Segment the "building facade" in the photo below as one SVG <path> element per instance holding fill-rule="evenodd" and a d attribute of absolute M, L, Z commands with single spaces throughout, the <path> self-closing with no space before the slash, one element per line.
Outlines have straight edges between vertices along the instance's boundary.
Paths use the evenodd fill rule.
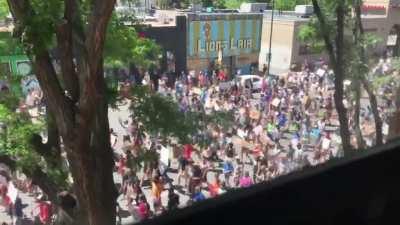
<path fill-rule="evenodd" d="M 196 71 L 213 70 L 218 64 L 220 68 L 225 69 L 228 74 L 235 74 L 239 69 L 241 74 L 248 74 L 253 66 L 255 69 L 258 63 L 258 58 L 261 45 L 262 14 L 254 13 L 201 13 L 197 14 L 187 14 L 187 67 L 189 71 L 192 70 Z"/>
<path fill-rule="evenodd" d="M 321 51 L 316 51 L 300 41 L 299 34 L 301 27 L 309 22 L 309 18 L 302 18 L 298 16 L 293 12 L 279 14 L 278 12 L 275 16 L 273 25 L 271 57 L 271 73 L 278 74 L 286 72 L 294 65 L 300 65 L 306 60 L 310 61 L 322 58 L 326 59 L 326 55 Z M 371 34 L 377 37 L 379 41 L 375 48 L 370 50 L 370 54 L 381 55 L 388 54 L 386 55 L 400 56 L 400 0 L 364 0 L 364 4 L 362 8 L 362 21 L 366 33 Z M 271 24 L 271 12 L 264 13 L 259 64 L 260 69 L 268 63 L 268 59 Z"/>
<path fill-rule="evenodd" d="M 301 44 L 302 44 L 298 37 L 298 34 L 302 25 L 308 24 L 309 19 L 300 18 L 296 16 L 288 15 L 276 15 L 274 19 L 272 33 L 271 64 L 270 73 L 277 75 L 286 71 L 291 67 L 291 65 L 299 62 L 303 62 L 306 58 L 315 58 L 320 56 L 317 54 L 306 54 L 302 48 Z M 259 58 L 259 69 L 261 69 L 268 64 L 269 47 L 271 35 L 271 18 L 270 14 L 265 14 L 263 20 L 261 44 L 261 48 Z"/>
<path fill-rule="evenodd" d="M 365 32 L 372 34 L 378 37 L 380 41 L 375 51 L 380 54 L 385 53 L 389 55 L 396 56 L 400 56 L 400 0 L 364 0 L 364 4 L 362 10 L 363 16 L 362 18 Z"/>
<path fill-rule="evenodd" d="M 175 71 L 179 73 L 183 71 L 198 73 L 213 70 L 217 68 L 223 69 L 229 74 L 235 74 L 239 69 L 242 74 L 250 73 L 251 68 L 257 69 L 259 53 L 261 45 L 262 14 L 258 13 L 182 13 L 175 18 L 176 23 L 163 26 L 148 24 L 144 30 L 146 37 L 153 39 L 164 49 L 164 62 L 163 69 L 168 68 L 168 69 L 175 68 Z"/>

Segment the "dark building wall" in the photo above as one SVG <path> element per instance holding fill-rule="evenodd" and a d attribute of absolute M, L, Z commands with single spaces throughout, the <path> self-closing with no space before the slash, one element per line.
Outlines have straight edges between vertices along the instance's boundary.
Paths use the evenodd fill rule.
<path fill-rule="evenodd" d="M 177 24 L 176 28 L 177 38 L 175 41 L 176 49 L 176 55 L 175 53 L 176 59 L 176 70 L 177 72 L 186 71 L 187 69 L 187 54 L 186 56 L 187 48 L 187 39 L 186 41 L 187 35 L 187 28 L 186 17 L 184 16 L 178 16 L 176 19 L 176 24 Z"/>
<path fill-rule="evenodd" d="M 155 40 L 157 44 L 159 44 L 165 51 L 169 51 L 173 53 L 175 57 L 175 71 L 178 72 L 186 70 L 186 20 L 186 16 L 177 16 L 176 21 L 176 26 L 162 27 L 144 27 L 143 31 L 146 37 Z M 162 69 L 166 69 L 166 60 L 162 65 Z"/>

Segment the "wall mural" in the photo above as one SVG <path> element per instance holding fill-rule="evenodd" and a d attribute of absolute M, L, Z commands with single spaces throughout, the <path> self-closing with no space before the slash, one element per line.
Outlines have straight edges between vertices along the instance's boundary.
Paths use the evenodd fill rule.
<path fill-rule="evenodd" d="M 215 58 L 222 53 L 223 57 L 228 56 L 234 56 L 242 54 L 246 54 L 259 52 L 260 48 L 261 30 L 261 20 L 253 19 L 247 19 L 243 20 L 222 20 L 200 21 L 188 21 L 188 42 L 189 44 L 187 53 L 188 57 L 209 58 Z"/>

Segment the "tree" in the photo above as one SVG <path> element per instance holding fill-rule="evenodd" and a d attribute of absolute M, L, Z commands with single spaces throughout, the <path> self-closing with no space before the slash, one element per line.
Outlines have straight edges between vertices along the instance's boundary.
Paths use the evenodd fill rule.
<path fill-rule="evenodd" d="M 329 58 L 331 66 L 335 75 L 335 82 L 334 80 L 335 88 L 334 101 L 339 118 L 340 128 L 340 134 L 342 142 L 342 146 L 346 154 L 351 153 L 350 134 L 348 121 L 347 110 L 343 103 L 344 96 L 343 81 L 345 77 L 345 63 L 344 59 L 345 47 L 344 33 L 345 25 L 345 17 L 348 13 L 345 0 L 331 1 L 326 1 L 326 8 L 334 9 L 333 15 L 335 19 L 336 23 L 335 29 L 329 29 L 329 26 L 327 22 L 329 14 L 327 11 L 321 8 L 318 0 L 312 0 L 314 11 L 319 23 L 319 28 L 321 32 Z M 334 32 L 334 40 L 331 39 L 331 33 Z"/>
<path fill-rule="evenodd" d="M 27 176 L 31 178 L 48 196 L 51 201 L 57 204 L 59 199 L 57 195 L 62 189 L 66 190 L 71 186 L 67 182 L 68 170 L 62 166 L 63 162 L 58 148 L 54 149 L 60 145 L 56 143 L 59 138 L 56 130 L 52 129 L 53 123 L 49 114 L 46 119 L 38 118 L 39 122 L 33 123 L 30 116 L 24 111 L 17 113 L 16 111 L 19 106 L 19 100 L 23 97 L 21 85 L 21 77 L 17 76 L 10 76 L 7 81 L 9 88 L 1 91 L 0 100 L 0 161 L 7 164 L 13 171 L 21 171 Z M 48 140 L 44 145 L 39 134 L 45 130 L 44 123 L 48 125 Z M 59 204 L 60 210 L 69 210 L 64 206 Z M 53 147 L 52 151 L 48 150 Z"/>
<path fill-rule="evenodd" d="M 395 110 L 393 114 L 389 119 L 389 133 L 388 138 L 391 139 L 400 136 L 400 83 L 398 82 L 398 78 L 400 74 L 400 58 L 395 58 L 393 61 L 393 65 L 395 72 L 394 72 L 397 79 L 395 79 L 397 82 L 394 92 L 394 96 L 393 100 L 395 105 Z"/>
<path fill-rule="evenodd" d="M 237 9 L 241 7 L 239 6 L 243 3 L 248 2 L 245 0 L 226 0 L 225 4 L 226 8 L 233 9 Z"/>
<path fill-rule="evenodd" d="M 143 37 L 140 37 L 134 27 L 126 25 L 126 23 L 133 24 L 137 23 L 134 18 L 126 17 L 120 17 L 114 14 L 107 29 L 107 33 L 104 52 L 105 58 L 105 64 L 107 67 L 120 68 L 122 67 L 127 68 L 132 64 L 146 68 L 148 68 L 153 65 L 157 64 L 158 58 L 161 52 L 161 47 L 157 45 L 154 41 Z"/>
<path fill-rule="evenodd" d="M 353 99 L 355 100 L 354 111 L 354 128 L 357 141 L 359 147 L 364 147 L 364 142 L 360 128 L 360 107 L 361 87 L 365 89 L 369 97 L 372 111 L 374 116 L 376 131 L 376 144 L 380 144 L 383 142 L 382 127 L 382 120 L 379 115 L 376 97 L 372 88 L 370 82 L 367 78 L 369 73 L 368 56 L 366 49 L 377 44 L 377 38 L 364 34 L 361 19 L 361 7 L 362 1 L 356 0 L 344 1 L 344 6 L 347 12 L 351 11 L 356 12 L 355 15 L 345 14 L 346 18 L 344 23 L 345 29 L 352 29 L 353 35 L 348 35 L 343 38 L 343 55 L 344 59 L 342 65 L 344 72 L 344 78 L 352 80 L 352 86 L 351 90 L 354 91 Z M 325 6 L 322 11 L 326 28 L 323 32 L 319 32 L 320 22 L 318 17 L 316 22 L 313 18 L 309 25 L 302 27 L 299 36 L 303 42 L 311 43 L 312 48 L 319 48 L 321 45 L 320 40 L 326 40 L 327 38 L 331 40 L 335 39 L 337 35 L 336 23 L 337 19 L 335 14 L 333 14 L 337 6 L 334 1 L 323 1 Z M 332 48 L 336 43 L 332 41 Z M 323 41 L 325 46 L 326 41 Z"/>
<path fill-rule="evenodd" d="M 359 76 L 362 85 L 368 94 L 374 118 L 375 123 L 376 143 L 378 145 L 384 144 L 383 143 L 382 120 L 379 114 L 378 107 L 377 99 L 370 84 L 365 75 L 369 72 L 367 56 L 366 49 L 368 46 L 366 35 L 364 34 L 364 30 L 361 18 L 361 14 L 362 0 L 353 0 L 353 8 L 355 12 L 355 23 L 353 31 L 354 31 L 354 43 L 358 48 L 358 52 L 360 61 L 358 66 L 359 74 L 362 74 Z"/>
<path fill-rule="evenodd" d="M 33 142 L 32 141 L 39 132 L 43 130 L 42 123 L 36 124 L 32 123 L 29 118 L 11 111 L 4 105 L 0 103 L 0 123 L 2 127 L 0 134 L 0 160 L 2 161 L 13 162 L 11 163 L 6 163 L 14 170 L 20 170 L 29 177 L 32 177 L 35 181 L 45 193 L 49 193 L 49 198 L 55 202 L 57 192 L 63 188 L 67 187 L 66 179 L 68 174 L 61 168 L 54 166 L 54 163 L 49 163 L 51 156 L 44 155 L 40 155 L 39 152 L 31 151 Z M 47 161 L 41 157 L 47 157 Z M 15 157 L 19 160 L 14 160 Z"/>
<path fill-rule="evenodd" d="M 76 196 L 77 204 L 77 214 L 71 215 L 77 224 L 105 225 L 114 224 L 117 192 L 113 180 L 113 156 L 109 141 L 108 107 L 105 80 L 103 74 L 103 52 L 107 26 L 113 11 L 115 0 L 95 0 L 91 1 L 59 0 L 53 1 L 29 0 L 8 0 L 8 4 L 15 21 L 15 35 L 20 38 L 33 64 L 35 73 L 47 103 L 48 115 L 54 119 L 48 124 L 61 138 L 68 159 L 69 167 L 74 181 L 72 190 Z M 57 76 L 48 51 L 55 46 L 60 50 L 61 75 Z M 48 155 L 52 155 L 59 148 L 60 142 L 57 134 L 52 147 L 42 146 Z M 52 179 L 46 179 L 46 183 L 50 183 Z"/>
<path fill-rule="evenodd" d="M 23 49 L 23 48 L 19 42 L 13 38 L 12 37 L 11 33 L 7 32 L 0 32 L 0 55 L 16 55 L 20 54 L 20 55 L 24 54 Z"/>
<path fill-rule="evenodd" d="M 187 142 L 190 135 L 194 133 L 197 128 L 193 120 L 189 120 L 184 113 L 180 111 L 177 103 L 170 97 L 164 97 L 156 93 L 154 93 L 146 86 L 141 87 L 137 86 L 132 89 L 132 93 L 130 110 L 134 119 L 142 124 L 146 132 L 154 137 L 159 135 L 164 139 L 175 137 L 182 143 Z"/>
<path fill-rule="evenodd" d="M 234 118 L 232 114 L 228 112 L 214 112 L 210 114 L 206 114 L 203 110 L 195 110 L 186 112 L 182 112 L 179 108 L 179 105 L 170 97 L 165 97 L 151 91 L 145 86 L 141 87 L 134 87 L 132 90 L 131 104 L 130 109 L 134 119 L 142 124 L 146 132 L 152 136 L 160 136 L 165 140 L 169 138 L 175 138 L 179 143 L 184 144 L 192 141 L 192 137 L 203 131 L 206 131 L 208 125 L 217 125 L 225 129 L 233 125 Z M 200 140 L 198 144 L 204 147 L 205 143 Z"/>
<path fill-rule="evenodd" d="M 201 1 L 203 6 L 204 7 L 213 7 L 213 1 L 211 0 L 203 0 Z"/>
<path fill-rule="evenodd" d="M 225 9 L 226 7 L 226 0 L 215 0 L 213 4 L 214 4 L 214 6 L 218 9 Z"/>

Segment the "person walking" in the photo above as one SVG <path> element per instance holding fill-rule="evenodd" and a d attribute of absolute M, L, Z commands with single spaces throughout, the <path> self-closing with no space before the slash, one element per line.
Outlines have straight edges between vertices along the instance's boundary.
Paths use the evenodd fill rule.
<path fill-rule="evenodd" d="M 253 186 L 253 181 L 251 177 L 250 176 L 248 171 L 246 171 L 244 176 L 240 178 L 239 182 L 239 186 L 242 188 L 246 188 L 251 186 L 252 184 Z"/>
<path fill-rule="evenodd" d="M 180 205 L 179 195 L 175 193 L 173 188 L 170 188 L 168 191 L 168 202 L 167 207 L 168 211 L 172 211 L 173 210 L 178 209 L 179 203 Z"/>
<path fill-rule="evenodd" d="M 232 162 L 230 158 L 226 157 L 225 161 L 223 163 L 223 168 L 224 180 L 227 187 L 231 187 L 230 177 L 231 177 L 234 171 L 234 168 Z"/>

